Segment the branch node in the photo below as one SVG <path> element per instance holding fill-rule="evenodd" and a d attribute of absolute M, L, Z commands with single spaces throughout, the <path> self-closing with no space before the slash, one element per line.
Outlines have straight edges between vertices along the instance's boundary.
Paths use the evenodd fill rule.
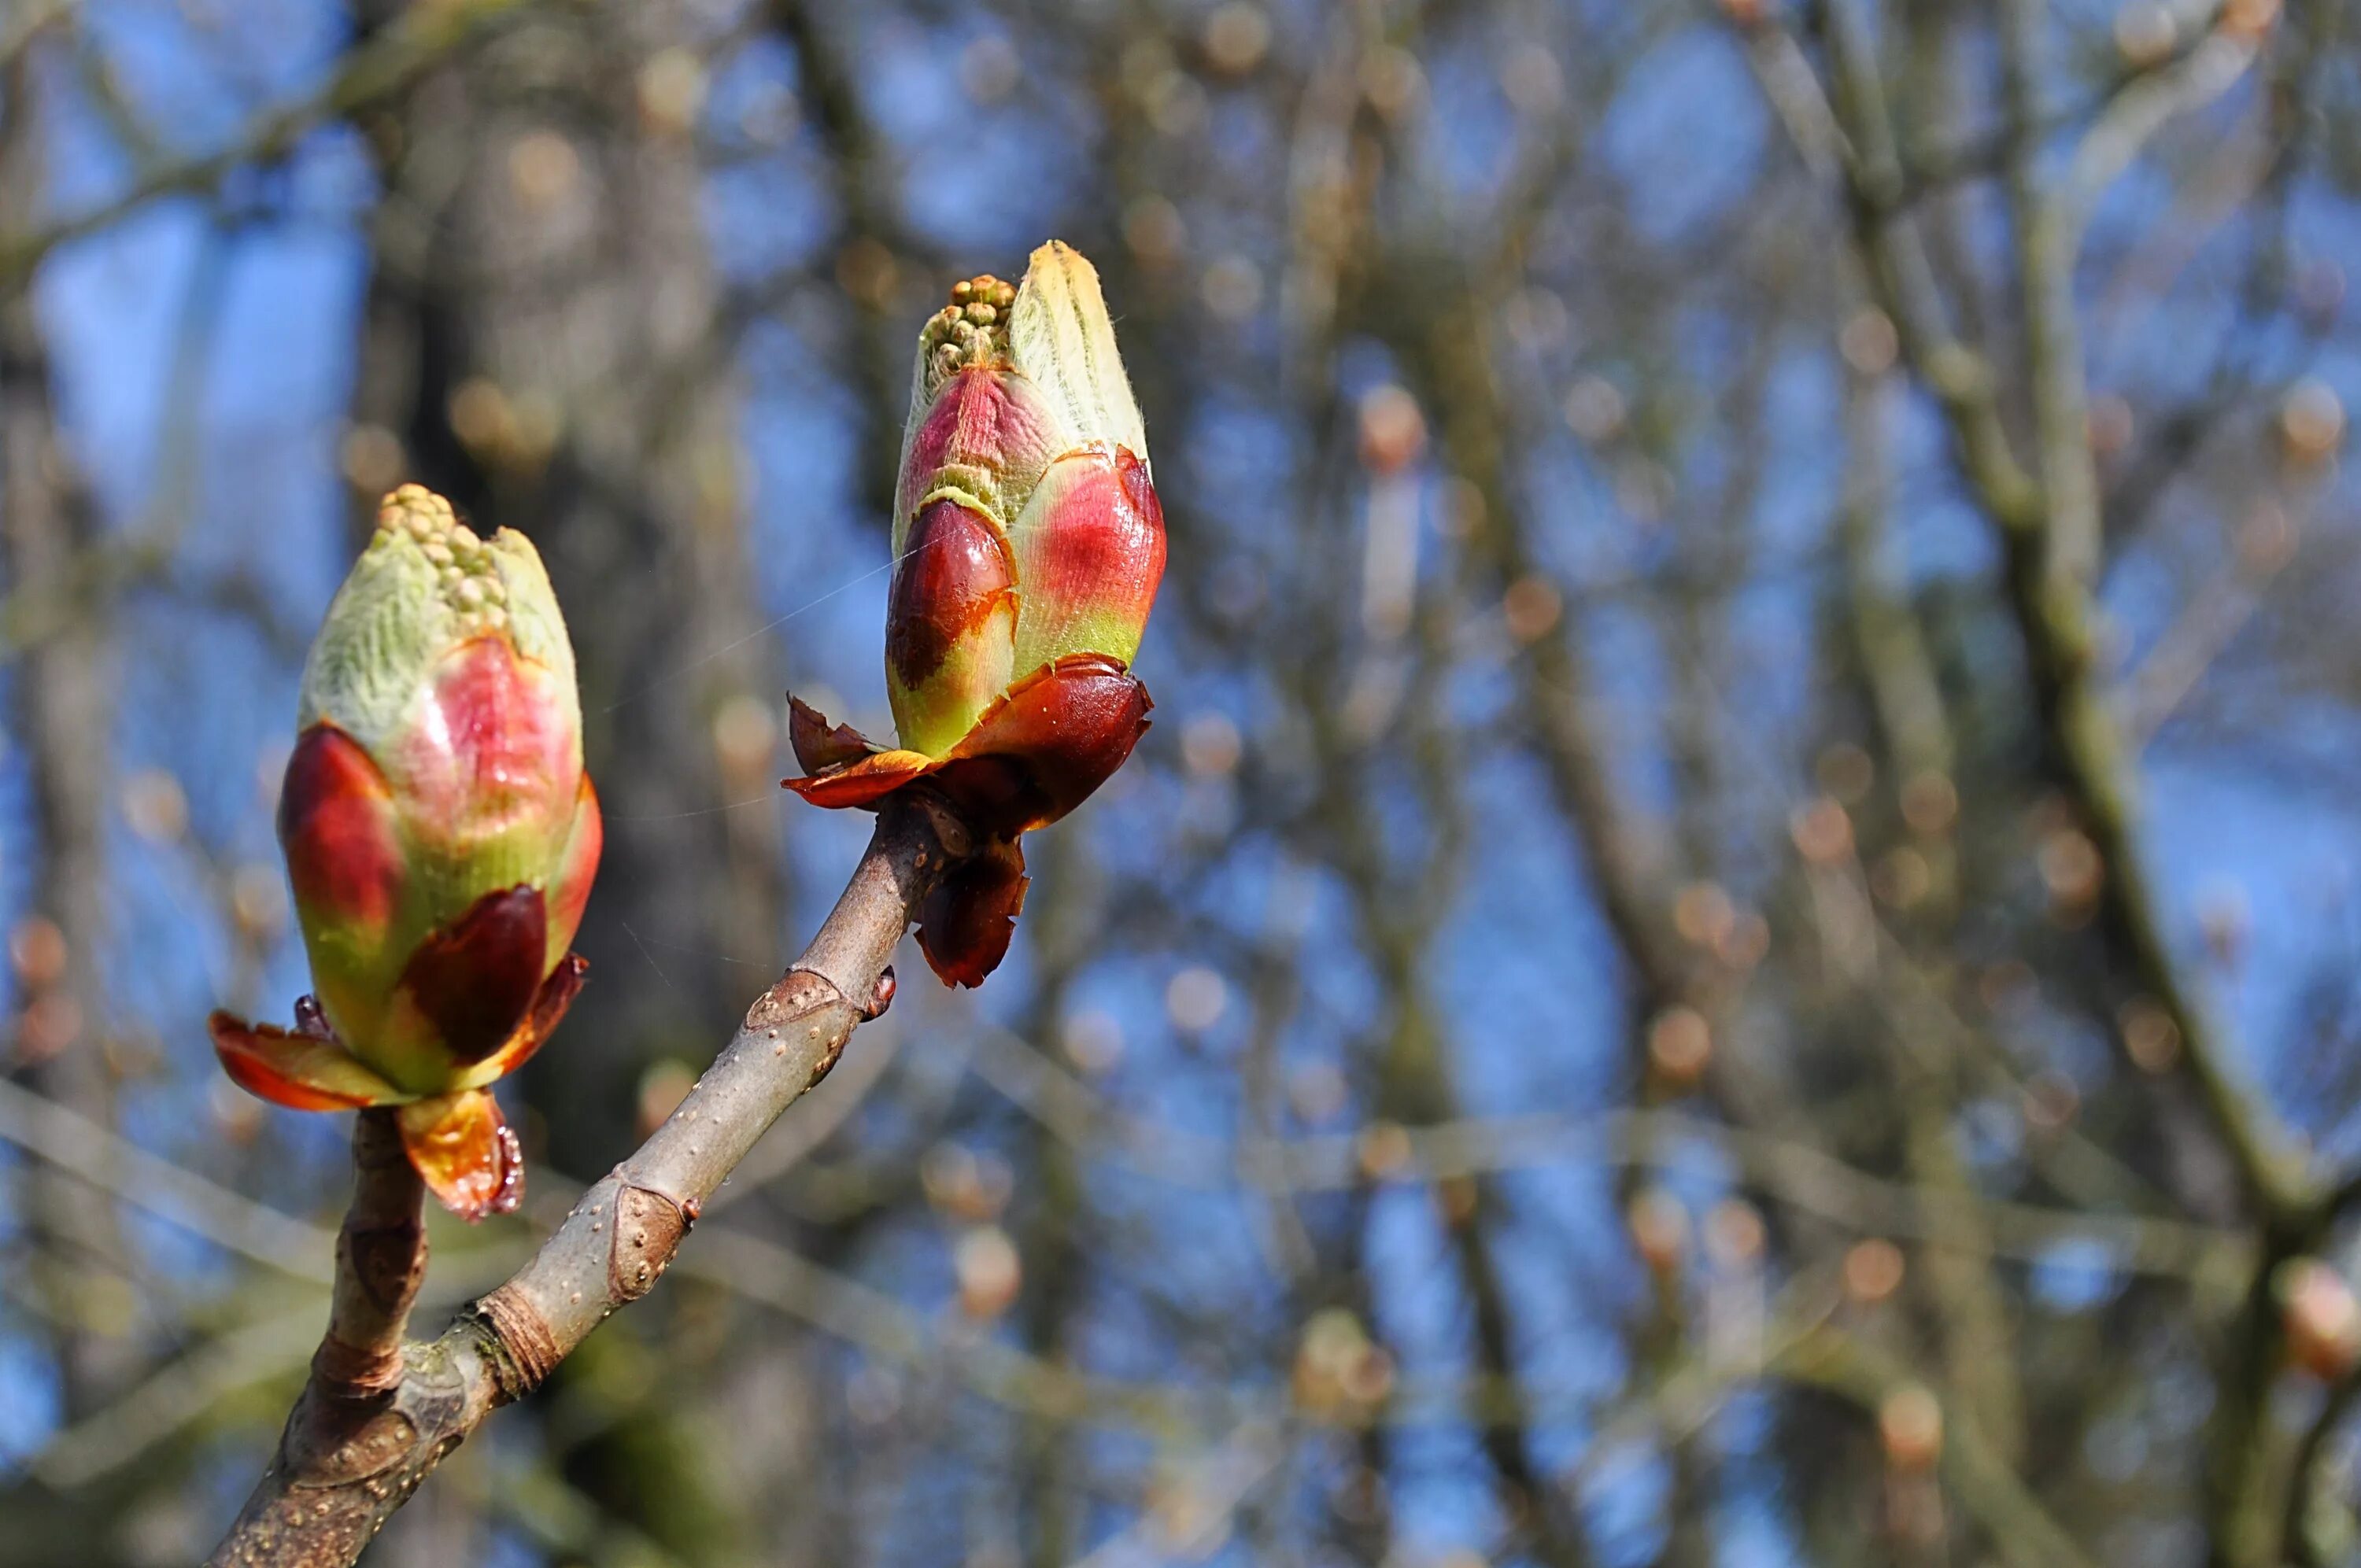
<path fill-rule="evenodd" d="M 625 1181 L 618 1190 L 609 1263 L 609 1280 L 611 1296 L 620 1303 L 631 1303 L 646 1294 L 667 1269 L 693 1219 L 684 1203 L 662 1192 Z"/>
<path fill-rule="evenodd" d="M 588 1192 L 531 1262 L 432 1342 L 401 1345 L 402 1322 L 425 1262 L 421 1184 L 403 1156 L 390 1113 L 364 1111 L 355 1129 L 356 1191 L 340 1239 L 335 1310 L 313 1375 L 291 1415 L 278 1453 L 212 1560 L 217 1563 L 350 1563 L 434 1466 L 497 1407 L 518 1401 L 541 1385 L 598 1321 L 647 1294 L 667 1268 L 708 1192 L 760 1132 L 801 1090 L 781 1078 L 773 1055 L 818 1061 L 813 1082 L 839 1058 L 851 1031 L 891 1000 L 891 981 L 880 975 L 933 878 L 912 862 L 920 849 L 944 859 L 950 849 L 929 836 L 929 825 L 956 824 L 945 807 L 917 817 L 889 811 L 839 903 L 799 960 L 747 1011 L 744 1031 L 700 1083 L 730 1157 L 719 1170 L 688 1142 L 686 1157 L 660 1134 L 642 1151 L 648 1185 L 633 1180 L 631 1158 Z M 604 1259 L 604 1291 L 593 1285 Z"/>
<path fill-rule="evenodd" d="M 975 835 L 951 804 L 928 787 L 903 792 L 911 806 L 925 817 L 941 853 L 941 865 L 948 865 L 968 858 L 975 850 Z M 914 861 L 914 869 L 925 870 L 929 861 L 922 847 Z"/>
<path fill-rule="evenodd" d="M 868 1006 L 862 1012 L 862 1022 L 873 1022 L 881 1017 L 888 1011 L 897 992 L 897 980 L 894 967 L 889 964 L 883 968 L 873 989 Z M 923 866 L 924 859 L 922 854 L 917 863 Z"/>
<path fill-rule="evenodd" d="M 831 1006 L 847 1004 L 847 999 L 834 981 L 812 969 L 793 968 L 751 1005 L 744 1018 L 744 1031 L 750 1035 L 780 1030 L 789 1024 L 807 1019 Z"/>
<path fill-rule="evenodd" d="M 308 1395 L 282 1439 L 280 1464 L 290 1469 L 290 1488 L 298 1491 L 333 1490 L 363 1484 L 401 1468 L 419 1442 L 419 1427 L 393 1391 L 348 1399 L 318 1388 Z"/>
<path fill-rule="evenodd" d="M 404 1367 L 400 1343 L 354 1344 L 337 1336 L 333 1328 L 324 1336 L 310 1364 L 324 1395 L 342 1404 L 365 1403 L 381 1399 L 401 1382 Z"/>
<path fill-rule="evenodd" d="M 473 1313 L 482 1325 L 493 1354 L 490 1358 L 499 1404 L 508 1404 L 524 1397 L 543 1383 L 564 1354 L 539 1307 L 511 1280 L 476 1302 Z"/>

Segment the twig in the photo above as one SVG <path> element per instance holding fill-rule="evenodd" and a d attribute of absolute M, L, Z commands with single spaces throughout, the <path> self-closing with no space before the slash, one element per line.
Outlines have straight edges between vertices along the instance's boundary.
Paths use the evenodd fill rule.
<path fill-rule="evenodd" d="M 338 1236 L 335 1277 L 329 1325 L 314 1359 L 314 1385 L 367 1399 L 388 1390 L 401 1379 L 401 1349 L 409 1311 L 423 1281 L 426 1258 L 422 1183 L 406 1157 L 392 1111 L 372 1109 L 357 1115 L 354 1132 L 355 1193 Z"/>
<path fill-rule="evenodd" d="M 2005 139 L 2005 182 L 2016 246 L 2042 506 L 2037 528 L 2044 589 L 2052 597 L 2085 596 L 2097 572 L 2101 550 L 2099 487 L 2088 434 L 2088 399 L 2078 310 L 2073 297 L 2074 266 L 2081 246 L 2080 209 L 2055 193 L 2040 173 L 2038 135 L 2041 43 L 2048 23 L 2048 0 L 2004 0 L 1998 9 L 2003 90 L 2012 125 L 2026 129 Z M 2101 137 L 2091 173 L 2103 177 L 2111 158 L 2103 151 L 2119 138 Z M 2092 186 L 2081 192 L 2085 202 L 2096 193 Z"/>
<path fill-rule="evenodd" d="M 1851 129 L 1853 156 L 1845 163 L 1846 189 L 1856 235 L 1906 358 L 1949 416 L 1969 477 L 1996 521 L 2012 532 L 2031 526 L 2039 500 L 2034 482 L 2015 455 L 1997 402 L 1994 374 L 1988 361 L 1959 338 L 1949 323 L 1934 269 L 1916 227 L 1897 210 L 1904 176 L 1868 22 L 1857 11 L 1858 0 L 1833 0 L 1826 11 L 1837 118 Z"/>
<path fill-rule="evenodd" d="M 91 1119 L 5 1079 L 0 1079 L 0 1137 L 104 1191 L 115 1195 L 219 1245 L 299 1278 L 326 1283 L 332 1277 L 323 1256 L 328 1234 L 324 1229 L 261 1205 L 143 1149 Z"/>
<path fill-rule="evenodd" d="M 2036 1262 L 2073 1241 L 2104 1247 L 2114 1266 L 2140 1276 L 2180 1279 L 2246 1266 L 2257 1244 L 2252 1234 L 2161 1215 L 2028 1203 L 1895 1181 L 1860 1168 L 1810 1145 L 1680 1111 L 1657 1109 L 1478 1116 L 1388 1129 L 1385 1181 L 1412 1184 L 1579 1163 L 1678 1173 L 1723 1160 L 1767 1197 L 1856 1234 L 1922 1241 L 1939 1248 L 1971 1228 L 1999 1255 Z M 977 1056 L 977 1071 L 990 1086 L 1062 1139 L 1150 1179 L 1200 1190 L 1230 1190 L 1243 1181 L 1274 1191 L 1307 1193 L 1347 1190 L 1368 1180 L 1367 1132 L 1229 1143 L 1122 1113 L 1015 1035 L 993 1032 Z"/>
<path fill-rule="evenodd" d="M 526 1396 L 609 1314 L 647 1294 L 665 1271 L 705 1202 L 786 1107 L 828 1074 L 856 1026 L 876 1014 L 880 975 L 921 900 L 950 860 L 967 852 L 967 834 L 940 806 L 925 802 L 889 807 L 838 904 L 803 955 L 752 1004 L 734 1038 L 668 1120 L 637 1151 L 588 1190 L 530 1261 L 430 1343 L 400 1343 L 400 1329 L 423 1255 L 423 1239 L 405 1253 L 400 1241 L 401 1210 L 415 1217 L 417 1199 L 371 1165 L 374 1121 L 361 1117 L 355 1146 L 362 1179 L 339 1255 L 337 1302 L 327 1336 L 272 1463 L 211 1563 L 307 1567 L 350 1563 L 440 1461 L 498 1408 Z"/>
<path fill-rule="evenodd" d="M 71 9 L 73 0 L 23 0 L 4 27 L 0 26 L 0 62 L 11 61 L 48 27 Z"/>
<path fill-rule="evenodd" d="M 2319 1412 L 2305 1430 L 2298 1444 L 2287 1492 L 2285 1515 L 2280 1530 L 2281 1544 L 2290 1560 L 2303 1568 L 2322 1568 L 2326 1558 L 2309 1526 L 2311 1513 L 2318 1494 L 2328 1440 L 2361 1398 L 2361 1375 L 2349 1373 L 2330 1386 Z"/>
<path fill-rule="evenodd" d="M 61 1492 L 80 1488 L 141 1459 L 157 1446 L 208 1413 L 218 1411 L 235 1392 L 294 1372 L 302 1361 L 303 1337 L 316 1321 L 316 1300 L 301 1306 L 251 1318 L 231 1331 L 199 1345 L 134 1386 L 124 1395 L 57 1435 L 33 1454 L 26 1468 L 43 1485 Z"/>
<path fill-rule="evenodd" d="M 1832 58 L 1843 112 L 1861 155 L 1846 168 L 1857 233 L 1910 364 L 1945 407 L 1969 477 L 2002 534 L 2008 602 L 2026 642 L 2032 682 L 2056 770 L 2106 869 L 2102 911 L 2110 938 L 2180 1034 L 2185 1069 L 2213 1125 L 2236 1162 L 2241 1182 L 2267 1221 L 2304 1223 L 2318 1212 L 2319 1189 L 2277 1112 L 2245 1082 L 2221 1026 L 2170 949 L 2140 850 L 2135 798 L 2138 774 L 2109 707 L 2096 658 L 2102 631 L 2092 583 L 2097 553 L 2097 496 L 2085 431 L 2082 378 L 2070 291 L 2074 228 L 2026 171 L 2015 192 L 2040 452 L 2038 478 L 2018 464 L 2001 420 L 1996 381 L 1988 361 L 1952 334 L 1925 254 L 1908 223 L 1890 218 L 1885 189 L 1895 177 L 1892 127 L 1866 24 L 1852 0 L 1828 6 Z M 2004 56 L 2028 51 L 2040 7 L 2004 8 Z M 2014 116 L 2032 124 L 2032 70 L 2011 62 Z M 2020 145 L 2016 160 L 2029 169 L 2033 148 Z"/>
<path fill-rule="evenodd" d="M 2199 588 L 2124 684 L 2119 721 L 2136 751 L 2145 746 L 2188 698 L 2263 607 L 2268 587 L 2295 556 L 2294 533 L 2301 529 L 2301 514 L 2288 514 L 2291 532 L 2287 549 L 2274 549 L 2259 561 L 2234 544 L 2234 559 Z"/>
<path fill-rule="evenodd" d="M 62 1490 L 82 1487 L 130 1466 L 184 1430 L 218 1415 L 236 1394 L 295 1373 L 306 1360 L 302 1336 L 318 1316 L 317 1298 L 305 1291 L 302 1305 L 257 1317 L 258 1306 L 242 1301 L 223 1304 L 239 1315 L 238 1324 L 158 1369 L 107 1405 L 52 1437 L 31 1460 L 29 1469 L 45 1486 Z M 493 1245 L 446 1258 L 445 1271 L 429 1281 L 414 1306 L 454 1308 L 498 1282 L 511 1269 L 514 1248 Z"/>
<path fill-rule="evenodd" d="M 1191 1466 L 1189 1479 L 1157 1509 L 1145 1511 L 1133 1527 L 1112 1537 L 1074 1563 L 1071 1568 L 1129 1568 L 1133 1564 L 1209 1557 L 1226 1539 L 1238 1508 L 1286 1458 L 1285 1434 L 1268 1420 L 1248 1418 L 1219 1445 Z"/>
<path fill-rule="evenodd" d="M 102 231 L 158 197 L 208 189 L 246 163 L 285 155 L 302 136 L 324 123 L 350 115 L 395 94 L 425 71 L 479 35 L 485 27 L 522 5 L 526 0 L 464 0 L 460 4 L 413 6 L 375 40 L 351 52 L 324 88 L 306 99 L 265 114 L 222 148 L 158 165 L 143 172 L 117 195 L 96 206 L 29 233 L 0 237 L 0 293 L 14 289 L 55 247 Z"/>
<path fill-rule="evenodd" d="M 2069 220 L 2078 225 L 2108 185 L 2127 169 L 2149 139 L 2169 122 L 2218 99 L 2246 73 L 2260 51 L 2258 36 L 2216 28 L 2208 32 L 2193 49 L 2166 68 L 2134 79 L 2120 91 L 2076 147 L 2058 200 Z"/>
<path fill-rule="evenodd" d="M 1828 1270 L 1801 1271 L 1787 1280 L 1765 1309 L 1757 1342 L 1739 1352 L 1693 1346 L 1636 1393 L 1591 1415 L 1591 1435 L 1564 1474 L 1563 1486 L 1578 1496 L 1591 1488 L 1627 1449 L 1653 1432 L 1669 1437 L 1701 1433 L 1733 1398 L 1772 1378 L 1782 1359 L 1825 1328 L 1843 1299 Z"/>
<path fill-rule="evenodd" d="M 1940 1466 L 1951 1490 L 1983 1524 L 1994 1550 L 2018 1568 L 2092 1568 L 2093 1561 L 2066 1531 L 2038 1497 L 1995 1452 L 1990 1441 L 1957 1402 L 1946 1402 Z M 1912 1382 L 1907 1367 L 1858 1337 L 1824 1325 L 1773 1361 L 1773 1373 L 1794 1385 L 1815 1387 L 1849 1400 L 1873 1417 L 1883 1400 Z"/>
<path fill-rule="evenodd" d="M 811 1262 L 787 1247 L 734 1228 L 716 1227 L 706 1245 L 679 1262 L 684 1271 L 796 1320 L 884 1359 L 921 1369 L 947 1368 L 981 1397 L 1038 1419 L 1089 1424 L 1099 1429 L 1162 1438 L 1194 1430 L 1187 1416 L 1191 1392 L 1176 1387 L 1111 1379 L 1042 1360 L 989 1335 L 946 1333 L 894 1297 Z"/>

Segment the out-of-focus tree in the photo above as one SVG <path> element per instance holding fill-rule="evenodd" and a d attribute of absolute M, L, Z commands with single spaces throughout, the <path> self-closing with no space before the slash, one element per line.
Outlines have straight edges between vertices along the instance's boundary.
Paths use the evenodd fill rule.
<path fill-rule="evenodd" d="M 573 625 L 609 850 L 581 938 L 590 989 L 511 1098 L 537 1189 L 520 1218 L 438 1235 L 430 1310 L 489 1289 L 666 1113 L 827 906 L 858 829 L 778 795 L 785 686 L 883 733 L 878 635 L 911 341 L 949 285 L 1062 236 L 1099 262 L 1154 447 L 1172 564 L 1141 662 L 1160 721 L 1115 785 L 1038 845 L 1016 954 L 976 996 L 917 979 L 708 1206 L 672 1278 L 439 1469 L 372 1552 L 378 1562 L 1455 1564 L 2361 1562 L 2356 839 L 2357 514 L 2340 466 L 2360 344 L 2342 261 L 2361 215 L 2353 18 L 2338 0 L 1283 3 L 368 1 L 24 0 L 0 18 L 0 885 L 10 957 L 0 1142 L 0 1563 L 187 1561 L 236 1513 L 317 1343 L 346 1155 L 335 1128 L 261 1112 L 216 1083 L 200 1021 L 214 1003 L 279 1010 L 303 983 L 269 837 L 303 640 L 383 490 L 413 477 L 540 544 Z"/>

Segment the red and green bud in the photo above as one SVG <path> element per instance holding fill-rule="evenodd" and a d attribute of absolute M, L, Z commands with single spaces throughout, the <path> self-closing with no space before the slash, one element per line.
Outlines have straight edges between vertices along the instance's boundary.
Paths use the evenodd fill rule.
<path fill-rule="evenodd" d="M 890 793 L 922 777 L 950 798 L 991 847 L 947 882 L 921 916 L 920 944 L 945 981 L 977 985 L 1003 957 L 1026 884 L 1017 836 L 1071 812 L 1122 764 L 1148 723 L 1147 689 L 1129 673 L 1163 572 L 1166 542 L 1139 414 L 1127 384 L 1094 269 L 1072 248 L 1053 241 L 1035 252 L 1021 287 L 986 276 L 961 282 L 921 333 L 897 488 L 887 639 L 887 685 L 900 746 L 884 750 L 796 703 L 793 736 L 807 775 L 786 784 L 818 806 L 874 807 Z"/>
<path fill-rule="evenodd" d="M 1019 663 L 1037 667 L 1072 653 L 1096 653 L 1127 664 L 1136 654 L 1162 573 L 1165 547 L 1161 513 L 1145 458 L 1122 446 L 1095 443 L 1063 455 L 1049 470 L 1012 532 L 1019 575 L 1026 587 L 1016 635 Z"/>
<path fill-rule="evenodd" d="M 528 540 L 505 530 L 481 540 L 431 491 L 407 485 L 386 498 L 374 538 L 333 602 L 303 671 L 297 741 L 282 787 L 278 823 L 314 986 L 291 1031 L 214 1014 L 215 1048 L 234 1080 L 263 1097 L 302 1109 L 394 1105 L 411 1160 L 445 1204 L 471 1219 L 514 1207 L 521 1177 L 515 1143 L 486 1086 L 523 1062 L 555 1028 L 581 983 L 583 962 L 570 952 L 603 842 L 598 804 L 582 763 L 581 720 L 570 641 L 540 559 Z"/>
<path fill-rule="evenodd" d="M 926 503 L 908 528 L 889 592 L 886 659 L 887 683 L 900 739 L 911 750 L 933 756 L 950 749 L 1007 686 L 1012 677 L 1020 601 L 1006 538 L 983 515 L 953 497 L 940 496 Z"/>

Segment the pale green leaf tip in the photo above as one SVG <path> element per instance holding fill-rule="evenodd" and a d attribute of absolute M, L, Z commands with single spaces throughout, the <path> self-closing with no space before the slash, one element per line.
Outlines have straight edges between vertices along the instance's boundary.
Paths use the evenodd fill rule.
<path fill-rule="evenodd" d="M 1143 423 L 1125 372 L 1112 321 L 1094 267 L 1080 251 L 1055 238 L 1036 248 L 1029 259 L 1027 271 L 1010 313 L 1009 330 L 1014 367 L 1042 389 L 1059 411 L 1073 444 L 1104 441 L 1129 450 L 1145 464 L 1148 459 Z"/>

